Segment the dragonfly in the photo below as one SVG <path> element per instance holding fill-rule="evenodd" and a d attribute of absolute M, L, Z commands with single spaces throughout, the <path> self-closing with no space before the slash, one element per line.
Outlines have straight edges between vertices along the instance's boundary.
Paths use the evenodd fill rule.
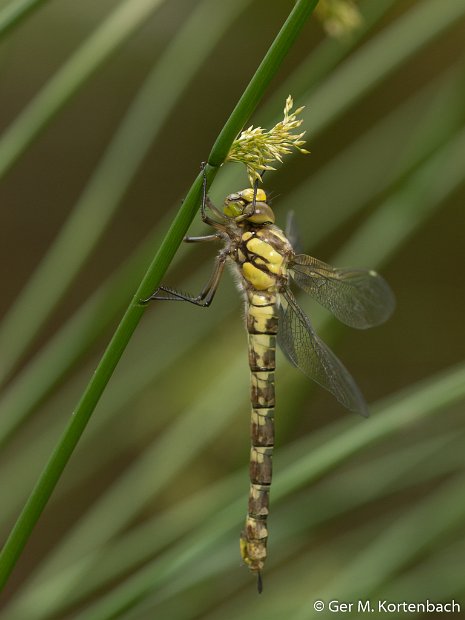
<path fill-rule="evenodd" d="M 207 194 L 207 182 L 204 174 L 201 208 L 201 220 L 215 230 L 213 234 L 197 237 L 184 237 L 186 242 L 222 241 L 223 246 L 217 254 L 213 273 L 201 292 L 195 297 L 161 285 L 144 303 L 153 300 L 186 301 L 202 307 L 210 307 L 226 265 L 231 266 L 245 303 L 250 375 L 251 421 L 250 482 L 247 515 L 240 539 L 240 550 L 243 562 L 257 577 L 258 592 L 263 590 L 262 574 L 267 554 L 268 529 L 267 525 L 272 477 L 272 458 L 274 447 L 275 373 L 275 354 L 277 343 L 290 362 L 308 377 L 333 394 L 343 406 L 364 416 L 368 415 L 367 405 L 353 378 L 342 363 L 317 335 L 309 319 L 297 303 L 290 286 L 292 281 L 311 296 L 343 323 L 355 328 L 364 329 L 383 323 L 391 314 L 395 305 L 393 293 L 384 279 L 373 270 L 338 269 L 308 255 L 296 253 L 290 240 L 291 236 L 275 225 L 275 215 L 264 190 L 255 183 L 253 187 L 228 195 L 221 210 L 214 205 Z"/>

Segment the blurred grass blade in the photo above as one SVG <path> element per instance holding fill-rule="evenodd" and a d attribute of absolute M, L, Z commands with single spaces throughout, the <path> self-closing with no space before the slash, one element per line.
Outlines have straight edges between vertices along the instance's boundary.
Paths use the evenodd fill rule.
<path fill-rule="evenodd" d="M 78 560 L 67 584 L 72 591 L 76 583 L 84 576 L 93 562 L 93 552 L 107 543 L 118 532 L 125 529 L 149 502 L 153 502 L 172 481 L 175 475 L 187 467 L 198 451 L 202 450 L 221 434 L 237 413 L 235 398 L 238 383 L 245 373 L 243 361 L 239 356 L 224 372 L 211 379 L 211 383 L 218 384 L 221 390 L 206 390 L 204 395 L 169 426 L 105 492 L 102 496 L 79 521 L 60 546 L 43 562 L 33 581 L 23 591 L 25 605 L 29 606 L 28 595 L 33 597 L 36 613 L 43 604 L 50 605 L 50 599 L 39 594 L 43 588 L 43 583 L 61 573 L 69 565 L 70 557 Z M 200 434 L 194 432 L 201 424 L 206 432 Z M 20 603 L 18 613 L 20 618 L 25 610 Z M 232 406 L 225 408 L 224 403 L 226 399 Z M 101 528 L 102 518 L 105 523 L 105 532 Z M 167 542 L 163 536 L 161 542 L 163 546 Z M 218 415 L 218 409 L 222 409 L 222 416 Z M 231 378 L 237 379 L 233 384 Z M 157 472 L 156 478 L 152 472 Z M 130 495 L 131 501 L 126 500 Z"/>
<path fill-rule="evenodd" d="M 441 0 L 423 0 L 366 42 L 347 59 L 331 72 L 325 80 L 319 81 L 320 75 L 310 76 L 305 88 L 298 86 L 299 105 L 306 105 L 303 116 L 313 139 L 325 130 L 345 112 L 353 106 L 366 94 L 372 90 L 404 63 L 408 62 L 412 56 L 456 24 L 459 19 L 465 15 L 465 4 L 459 0 L 453 0 L 446 4 Z M 276 122 L 276 109 L 269 104 L 263 114 L 269 123 Z M 331 54 L 329 62 L 322 53 L 322 59 L 317 57 L 317 66 L 331 66 Z M 289 93 L 286 85 L 283 92 Z M 293 157 L 292 151 L 288 157 Z"/>
<path fill-rule="evenodd" d="M 158 385 L 162 387 L 164 383 L 162 377 L 168 373 L 178 372 L 183 359 L 187 359 L 195 351 L 199 341 L 206 338 L 212 329 L 216 329 L 223 318 L 223 313 L 201 313 L 196 322 L 196 331 L 183 331 L 179 336 L 174 334 L 177 326 L 174 314 L 166 307 L 161 309 L 155 316 L 147 317 L 143 328 L 135 336 L 131 348 L 123 359 L 115 380 L 99 406 L 99 415 L 94 419 L 81 448 L 78 468 L 74 462 L 67 472 L 67 486 L 78 488 L 91 476 L 95 468 L 103 468 L 113 461 L 112 451 L 100 450 L 108 432 L 114 434 L 121 418 L 141 400 L 144 391 Z M 75 401 L 93 368 L 91 361 L 66 385 L 67 389 L 59 392 L 48 403 L 46 414 L 51 420 L 41 417 L 32 423 L 37 430 L 26 429 L 34 435 L 34 445 L 25 451 L 17 447 L 19 442 L 13 442 L 3 454 L 8 456 L 9 469 L 0 468 L 0 486 L 5 507 L 0 516 L 0 529 L 9 527 L 35 480 L 34 473 L 46 459 L 60 433 L 63 423 L 60 413 Z M 166 420 L 154 421 L 148 416 L 144 427 L 141 421 L 131 434 L 113 438 L 112 449 L 117 452 L 125 444 L 125 450 L 140 450 L 140 444 L 145 442 L 146 433 L 153 430 L 153 424 L 163 426 Z M 58 487 L 54 498 L 58 503 L 66 487 Z M 162 321 L 166 330 L 161 335 L 157 327 L 157 321 Z M 15 485 L 8 484 L 13 476 L 15 480 Z M 150 353 L 155 350 L 159 353 L 154 356 Z M 235 301 L 231 294 L 231 304 Z"/>
<path fill-rule="evenodd" d="M 359 27 L 342 39 L 326 37 L 312 53 L 308 55 L 288 77 L 282 85 L 278 85 L 265 104 L 260 110 L 261 126 L 272 125 L 277 119 L 277 110 L 280 110 L 289 93 L 293 93 L 293 98 L 297 102 L 310 92 L 315 92 L 319 84 L 333 71 L 340 61 L 348 55 L 385 15 L 388 11 L 398 0 L 367 0 L 359 3 L 360 12 L 364 17 Z"/>
<path fill-rule="evenodd" d="M 400 183 L 410 183 L 410 174 L 457 133 L 463 123 L 465 114 L 462 99 L 464 88 L 463 59 L 449 73 L 434 80 L 398 106 L 322 167 L 310 178 L 295 186 L 284 199 L 284 209 L 295 209 L 299 220 L 301 237 L 306 240 L 306 248 L 313 248 L 379 196 L 385 196 L 386 192 L 397 190 Z M 318 208 L 318 218 L 304 218 L 310 199 L 313 204 L 324 205 L 324 209 Z M 432 127 L 431 118 L 432 113 L 441 120 L 440 126 Z M 423 225 L 419 219 L 417 226 Z M 365 174 L 369 167 L 370 175 Z"/>
<path fill-rule="evenodd" d="M 22 21 L 49 0 L 10 0 L 12 1 L 0 10 L 0 40 L 3 37 L 16 27 L 22 23 Z"/>
<path fill-rule="evenodd" d="M 0 554 L 0 585 L 5 584 L 33 529 L 80 438 L 107 384 L 145 309 L 139 300 L 147 298 L 157 286 L 170 263 L 198 208 L 203 176 L 199 172 L 161 246 L 135 294 L 82 397 L 65 431 L 52 454 Z M 298 0 L 285 23 L 281 29 L 218 137 L 210 155 L 206 173 L 209 183 L 217 173 L 217 166 L 221 165 L 235 137 L 249 117 L 316 5 L 318 0 Z"/>
<path fill-rule="evenodd" d="M 359 253 L 362 260 L 365 253 L 370 256 L 377 255 L 379 262 L 383 263 L 397 251 L 401 244 L 405 243 L 427 217 L 453 192 L 464 183 L 463 164 L 465 157 L 465 128 L 461 128 L 448 142 L 417 169 L 398 191 L 386 200 L 359 228 L 357 233 L 337 256 L 337 260 L 341 265 L 358 249 L 363 248 L 363 253 Z M 397 240 L 396 244 L 381 244 L 372 236 L 373 232 L 383 230 L 386 237 Z"/>
<path fill-rule="evenodd" d="M 156 62 L 115 133 L 102 159 L 60 232 L 0 325 L 0 348 L 3 354 L 0 371 L 5 379 L 37 336 L 38 332 L 69 288 L 80 269 L 98 243 L 148 151 L 173 109 L 199 68 L 205 61 L 230 24 L 251 0 L 241 0 L 229 4 L 221 11 L 215 11 L 215 0 L 203 0 L 195 8 L 161 57 Z M 207 19 L 209 24 L 209 37 L 202 36 Z M 173 73 L 172 66 L 177 66 L 178 70 Z"/>
<path fill-rule="evenodd" d="M 424 591 L 431 600 L 447 600 L 459 595 L 463 595 L 465 591 L 462 572 L 457 569 L 457 558 L 465 558 L 465 539 L 461 537 L 445 544 L 431 557 L 426 557 L 416 566 L 407 572 L 402 572 L 401 576 L 396 578 L 391 582 L 383 586 L 383 593 L 387 599 L 408 600 L 412 592 Z M 431 575 L 435 575 L 435 579 L 431 580 Z"/>
<path fill-rule="evenodd" d="M 112 11 L 107 19 L 89 37 L 65 63 L 25 108 L 0 138 L 0 179 L 5 175 L 32 142 L 79 89 L 113 53 L 117 51 L 136 30 L 143 25 L 150 15 L 165 0 L 140 0 L 136 3 L 131 0 L 124 0 Z"/>
<path fill-rule="evenodd" d="M 20 599 L 7 610 L 10 620 L 28 617 L 34 612 L 36 620 L 63 613 L 63 608 L 71 605 L 141 565 L 169 544 L 181 539 L 187 532 L 200 526 L 204 520 L 235 499 L 243 496 L 245 474 L 242 470 L 178 503 L 171 509 L 138 526 L 103 548 L 94 551 L 73 564 L 58 571 L 48 579 L 41 580 L 34 588 L 23 590 Z M 365 465 L 357 466 L 325 485 L 324 489 L 315 489 L 308 496 L 308 507 L 301 502 L 293 514 L 302 515 L 302 519 L 296 519 L 293 531 L 289 532 L 289 524 L 280 523 L 278 502 L 273 503 L 275 545 L 279 543 L 279 538 L 295 535 L 299 522 L 304 529 L 313 529 L 338 515 L 338 507 L 342 507 L 342 512 L 349 512 L 362 504 L 372 502 L 403 487 L 409 488 L 419 483 L 429 483 L 449 472 L 456 470 L 460 462 L 456 448 L 464 438 L 449 434 L 400 450 L 395 454 L 380 454 L 370 461 L 370 477 L 371 485 L 367 485 L 367 474 Z M 279 456 L 280 466 L 284 468 L 294 461 L 296 446 L 290 445 L 280 449 Z M 310 454 L 321 442 L 319 436 L 306 438 L 306 449 Z M 449 457 L 442 468 L 427 466 L 439 462 L 441 456 Z M 344 498 L 337 503 L 326 501 L 328 497 Z M 357 494 L 347 493 L 350 487 L 359 489 Z M 234 564 L 232 559 L 228 564 L 229 569 Z M 332 429 L 334 435 L 339 429 Z M 184 519 L 187 513 L 190 520 Z"/>
<path fill-rule="evenodd" d="M 29 414 L 34 411 L 62 380 L 121 311 L 132 291 L 134 281 L 142 276 L 143 266 L 147 264 L 153 253 L 153 248 L 158 247 L 161 241 L 161 232 L 157 229 L 139 248 L 137 252 L 104 283 L 75 313 L 57 332 L 37 355 L 5 389 L 0 402 L 0 445 L 6 444 L 15 431 L 26 419 Z M 166 217 L 161 223 L 168 224 Z"/>
<path fill-rule="evenodd" d="M 189 613 L 176 615 L 179 619 L 192 617 L 194 607 L 196 616 L 210 619 L 244 617 L 245 609 L 251 617 L 282 619 L 284 605 L 288 615 L 305 600 L 319 598 L 323 589 L 329 600 L 334 597 L 335 587 L 326 593 L 327 581 L 334 581 L 333 575 L 341 573 L 346 563 L 341 564 L 338 559 L 348 549 L 358 550 L 364 547 L 366 543 L 389 529 L 395 519 L 399 519 L 400 510 L 390 497 L 384 497 L 385 508 L 378 517 L 376 513 L 368 520 L 362 521 L 360 526 L 353 526 L 350 513 L 346 524 L 327 539 L 324 545 L 312 544 L 308 547 L 308 541 L 320 534 L 314 523 L 314 512 L 327 514 L 323 532 L 332 532 L 333 504 L 342 506 L 344 513 L 358 503 L 357 496 L 360 488 L 356 486 L 357 478 L 351 479 L 349 474 L 341 483 L 345 482 L 345 487 L 337 488 L 325 481 L 323 493 L 321 484 L 278 506 L 273 510 L 274 552 L 266 575 L 267 591 L 266 601 L 257 603 L 250 588 L 250 577 L 231 563 L 223 562 L 221 567 L 216 565 L 217 557 L 238 553 L 230 544 L 226 544 L 224 537 L 210 550 L 195 558 L 195 570 L 192 565 L 172 578 L 162 589 L 156 589 L 136 607 L 133 614 L 124 615 L 129 618 L 151 617 L 155 614 L 171 618 L 169 602 L 175 606 L 179 597 L 187 597 L 194 587 L 208 587 L 215 583 L 214 594 L 192 602 Z M 374 469 L 365 465 L 362 477 L 365 482 L 372 472 L 375 479 L 372 485 L 374 501 L 378 494 L 376 481 L 382 481 L 385 474 L 390 472 L 382 469 L 383 457 L 373 460 Z M 353 592 L 346 595 L 344 600 L 356 600 L 360 593 L 358 589 L 365 575 L 358 575 Z M 435 526 L 434 538 L 437 546 L 443 536 L 445 528 Z M 409 547 L 406 543 L 404 552 L 399 560 L 404 566 L 409 563 Z M 249 588 L 241 589 L 242 585 L 249 577 Z M 427 519 L 426 501 L 425 509 L 420 522 Z M 379 555 L 372 559 L 378 566 Z M 409 462 L 406 458 L 407 469 L 402 473 L 407 475 Z M 456 559 L 461 557 L 459 549 L 455 555 Z M 418 534 L 422 536 L 422 528 L 417 528 Z M 233 580 L 227 572 L 237 575 Z M 276 563 L 276 553 L 281 557 Z M 458 511 L 454 509 L 456 522 Z M 387 598 L 383 590 L 382 599 Z M 450 502 L 452 497 L 445 495 Z"/>
<path fill-rule="evenodd" d="M 441 411 L 453 403 L 462 401 L 465 396 L 465 364 L 442 373 L 439 377 L 422 382 L 394 397 L 383 406 L 377 408 L 377 414 L 369 422 L 334 432 L 334 437 L 297 460 L 284 471 L 278 473 L 274 482 L 273 500 L 282 499 L 298 488 L 316 479 L 365 447 L 369 446 L 403 429 L 406 424 L 410 424 Z M 211 549 L 221 535 L 236 523 L 241 502 L 237 502 L 216 513 L 179 546 L 140 570 L 112 592 L 104 596 L 77 616 L 75 620 L 107 620 L 130 608 L 156 588 L 169 583 L 177 570 L 193 570 L 199 554 Z"/>
<path fill-rule="evenodd" d="M 462 491 L 465 483 L 465 478 L 462 472 L 456 476 L 410 510 L 396 519 L 379 533 L 375 541 L 360 552 L 341 575 L 335 578 L 320 595 L 324 601 L 335 592 L 344 600 L 351 600 L 358 592 L 358 585 L 363 577 L 363 594 L 368 598 L 390 577 L 394 575 L 415 558 L 426 546 L 460 528 L 465 517 L 465 496 Z M 312 601 L 307 600 L 302 607 L 301 613 L 294 616 L 295 620 L 303 620 L 308 617 L 308 610 Z"/>
<path fill-rule="evenodd" d="M 461 0 L 423 0 L 365 44 L 329 75 L 317 92 L 304 95 L 307 99 L 306 105 L 311 112 L 311 129 L 313 136 L 322 131 L 332 122 L 361 98 L 363 94 L 372 89 L 404 62 L 453 25 L 465 14 L 465 3 Z"/>
<path fill-rule="evenodd" d="M 400 430 L 403 426 L 414 423 L 427 416 L 436 414 L 445 408 L 462 401 L 465 395 L 465 385 L 461 384 L 465 376 L 465 364 L 461 364 L 446 370 L 435 377 L 419 382 L 412 388 L 408 388 L 390 398 L 375 408 L 373 417 L 369 423 L 349 427 L 347 431 L 335 437 L 313 453 L 305 455 L 287 468 L 285 472 L 277 474 L 273 498 L 280 498 L 313 479 L 313 475 L 320 472 L 322 467 L 326 471 L 360 450 Z"/>

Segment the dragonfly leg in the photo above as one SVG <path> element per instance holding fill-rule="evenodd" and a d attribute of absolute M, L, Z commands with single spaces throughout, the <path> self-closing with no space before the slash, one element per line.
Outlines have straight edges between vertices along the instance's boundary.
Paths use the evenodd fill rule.
<path fill-rule="evenodd" d="M 185 301 L 203 307 L 209 307 L 215 295 L 222 273 L 223 273 L 227 255 L 226 253 L 220 253 L 217 258 L 214 270 L 209 280 L 198 296 L 193 296 L 175 290 L 165 286 L 161 286 L 148 298 L 140 302 L 145 305 L 150 301 L 157 300 L 161 301 L 165 300 L 174 301 Z"/>
<path fill-rule="evenodd" d="M 203 242 L 212 241 L 216 240 L 221 239 L 221 235 L 219 233 L 215 233 L 213 234 L 202 236 L 185 236 L 183 240 L 184 242 L 188 243 Z"/>
<path fill-rule="evenodd" d="M 235 218 L 235 222 L 240 222 L 245 220 L 254 214 L 256 203 L 256 199 L 258 188 L 259 179 L 255 179 L 254 184 L 253 190 L 254 190 L 252 202 L 248 204 L 241 215 Z"/>
<path fill-rule="evenodd" d="M 222 214 L 215 206 L 211 200 L 208 196 L 207 191 L 207 179 L 204 166 L 203 171 L 202 200 L 201 207 L 201 215 L 202 221 L 211 226 L 219 230 L 224 230 L 225 232 L 226 228 L 222 222 L 223 218 Z M 206 212 L 207 208 L 218 217 L 220 221 L 215 220 L 209 216 Z"/>

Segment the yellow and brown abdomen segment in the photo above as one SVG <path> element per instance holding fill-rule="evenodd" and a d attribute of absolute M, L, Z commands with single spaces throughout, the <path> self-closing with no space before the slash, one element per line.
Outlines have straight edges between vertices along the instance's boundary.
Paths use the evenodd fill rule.
<path fill-rule="evenodd" d="M 249 292 L 249 304 L 247 320 L 249 347 L 249 363 L 251 374 L 251 442 L 250 465 L 250 487 L 247 516 L 245 526 L 241 536 L 241 556 L 252 572 L 258 573 L 262 571 L 266 557 L 266 547 L 268 535 L 267 526 L 267 519 L 269 511 L 269 494 L 272 476 L 272 455 L 274 443 L 274 417 L 275 395 L 274 380 L 276 337 L 278 322 L 276 300 L 276 294 L 262 291 Z"/>
<path fill-rule="evenodd" d="M 269 494 L 272 476 L 272 455 L 274 443 L 274 417 L 275 395 L 274 381 L 276 338 L 278 327 L 277 285 L 279 277 L 285 272 L 283 256 L 259 232 L 252 235 L 249 231 L 243 234 L 243 255 L 242 272 L 248 299 L 247 324 L 249 347 L 249 364 L 251 372 L 251 444 L 250 467 L 250 488 L 246 524 L 241 536 L 241 556 L 251 571 L 260 575 L 266 558 L 266 548 L 268 535 L 267 520 L 269 509 Z"/>

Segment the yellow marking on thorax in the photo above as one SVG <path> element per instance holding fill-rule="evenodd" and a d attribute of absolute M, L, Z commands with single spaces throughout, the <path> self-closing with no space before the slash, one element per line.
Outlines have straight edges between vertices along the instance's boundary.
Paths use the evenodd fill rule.
<path fill-rule="evenodd" d="M 249 231 L 242 233 L 242 241 L 245 242 L 246 242 L 253 237 L 253 233 Z"/>
<path fill-rule="evenodd" d="M 242 271 L 245 278 L 247 280 L 252 284 L 252 286 L 258 290 L 265 290 L 277 284 L 275 278 L 267 274 L 259 269 L 249 262 L 245 262 L 242 266 Z"/>
<path fill-rule="evenodd" d="M 267 270 L 274 274 L 279 275 L 281 275 L 284 271 L 282 264 L 277 264 L 267 263 L 264 259 L 260 258 L 255 258 L 254 263 L 255 265 L 259 265 L 266 266 Z"/>
<path fill-rule="evenodd" d="M 267 262 L 272 265 L 281 265 L 283 262 L 283 256 L 276 251 L 270 244 L 258 238 L 254 237 L 247 241 L 247 249 L 251 252 L 263 258 Z"/>
<path fill-rule="evenodd" d="M 277 275 L 282 275 L 284 271 L 282 265 L 283 264 L 270 264 L 270 262 L 267 266 L 268 270 L 273 273 Z"/>

